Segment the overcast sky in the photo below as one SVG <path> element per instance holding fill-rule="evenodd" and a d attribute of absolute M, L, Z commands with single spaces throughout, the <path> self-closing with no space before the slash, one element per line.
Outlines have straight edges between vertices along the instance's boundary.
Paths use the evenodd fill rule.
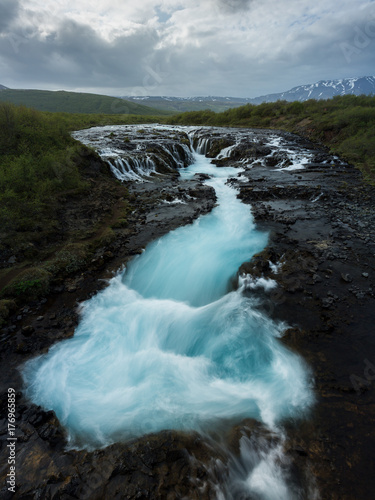
<path fill-rule="evenodd" d="M 93 92 L 111 95 L 156 95 L 189 96 L 208 95 L 250 97 L 287 90 L 295 86 L 325 79 L 375 75 L 375 0 L 132 0 L 0 0 L 0 83 L 11 88 L 31 88 Z"/>

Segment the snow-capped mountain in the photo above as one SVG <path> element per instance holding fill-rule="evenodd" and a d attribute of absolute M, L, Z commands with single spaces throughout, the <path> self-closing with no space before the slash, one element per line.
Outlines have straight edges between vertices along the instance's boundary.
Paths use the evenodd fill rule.
<path fill-rule="evenodd" d="M 305 101 L 309 99 L 328 99 L 338 95 L 354 94 L 355 95 L 375 95 L 375 76 L 368 76 L 366 77 L 350 78 L 338 80 L 324 80 L 316 83 L 305 85 L 301 85 L 284 92 L 265 95 L 255 98 L 240 98 L 209 96 L 191 97 L 143 96 L 124 96 L 123 99 L 134 101 L 152 107 L 159 109 L 167 109 L 176 111 L 191 111 L 196 110 L 211 109 L 215 111 L 223 111 L 229 108 L 238 107 L 248 103 L 253 104 L 259 104 L 263 102 L 274 102 L 278 100 L 295 101 Z"/>
<path fill-rule="evenodd" d="M 366 76 L 368 77 L 350 78 L 339 80 L 324 80 L 313 84 L 303 85 L 295 87 L 290 90 L 281 93 L 264 95 L 254 99 L 250 99 L 249 102 L 256 104 L 263 102 L 274 102 L 278 100 L 295 101 L 305 101 L 309 99 L 328 99 L 338 95 L 348 95 L 346 94 L 360 95 L 364 94 L 366 95 L 375 94 L 375 76 Z"/>
<path fill-rule="evenodd" d="M 5 90 L 8 88 L 2 85 L 0 85 L 0 90 Z"/>

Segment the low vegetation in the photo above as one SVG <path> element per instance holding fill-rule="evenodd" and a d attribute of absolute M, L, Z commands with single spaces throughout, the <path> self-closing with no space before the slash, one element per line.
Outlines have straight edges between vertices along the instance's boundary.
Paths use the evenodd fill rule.
<path fill-rule="evenodd" d="M 17 246 L 17 240 L 21 239 L 28 243 L 25 233 L 43 233 L 52 228 L 55 222 L 52 211 L 53 198 L 58 193 L 64 190 L 84 189 L 85 184 L 78 171 L 75 160 L 76 156 L 80 154 L 81 148 L 71 139 L 64 126 L 53 116 L 46 116 L 31 109 L 5 104 L 0 104 L 0 127 L 2 131 L 0 138 L 0 223 L 2 235 L 1 246 L 12 244 Z"/>
<path fill-rule="evenodd" d="M 124 115 L 49 113 L 7 103 L 0 103 L 0 259 L 3 263 L 0 270 L 0 299 L 11 298 L 17 300 L 39 296 L 47 293 L 50 280 L 75 272 L 83 267 L 98 245 L 104 245 L 115 236 L 110 228 L 106 231 L 96 222 L 111 215 L 111 207 L 117 198 L 127 196 L 126 187 L 115 184 L 109 174 L 97 180 L 91 169 L 95 161 L 102 170 L 103 166 L 94 151 L 73 140 L 70 131 L 98 125 L 155 122 L 158 118 L 135 115 Z M 106 214 L 101 212 L 89 222 L 86 229 L 69 229 L 61 212 L 68 213 L 72 206 L 80 207 L 82 200 L 92 198 L 90 207 L 96 202 L 93 195 L 93 183 L 103 199 L 111 199 Z M 121 221 L 111 220 L 113 224 L 120 223 L 122 227 L 126 226 L 126 215 L 123 208 L 119 214 Z M 108 187 L 100 184 L 111 182 L 109 188 L 114 191 L 107 193 Z M 80 218 L 86 219 L 81 207 Z M 3 303 L 3 318 L 7 309 Z M 119 205 L 128 206 L 126 200 Z M 76 216 L 72 214 L 73 223 Z"/>
<path fill-rule="evenodd" d="M 279 129 L 297 133 L 328 146 L 334 153 L 341 156 L 361 169 L 367 182 L 375 183 L 375 97 L 346 95 L 320 101 L 310 100 L 302 103 L 281 101 L 256 105 L 247 105 L 219 113 L 215 113 L 209 110 L 197 112 L 188 112 L 168 118 L 168 122 L 172 124 L 268 128 Z"/>
<path fill-rule="evenodd" d="M 43 232 L 53 229 L 56 222 L 53 213 L 54 202 L 59 193 L 74 191 L 78 192 L 87 189 L 87 184 L 79 169 L 79 165 L 89 153 L 88 149 L 72 139 L 69 131 L 96 125 L 146 122 L 144 117 L 128 115 L 115 116 L 111 115 L 85 115 L 62 113 L 44 113 L 28 108 L 0 102 L 0 224 L 2 235 L 1 244 L 16 240 L 21 233 L 30 232 Z M 153 116 L 149 121 L 155 121 Z"/>
<path fill-rule="evenodd" d="M 20 272 L 18 276 L 12 280 L 10 282 L 2 291 L 1 294 L 7 297 L 11 297 L 15 299 L 34 299 L 49 292 L 49 289 L 51 274 L 41 267 L 32 267 Z"/>

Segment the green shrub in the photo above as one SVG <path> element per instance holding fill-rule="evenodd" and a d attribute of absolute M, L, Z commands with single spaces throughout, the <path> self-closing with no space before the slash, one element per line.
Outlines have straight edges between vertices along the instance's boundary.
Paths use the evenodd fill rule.
<path fill-rule="evenodd" d="M 26 299 L 35 299 L 48 293 L 49 289 L 51 274 L 44 269 L 34 267 L 23 271 L 6 286 L 2 291 L 1 295 L 5 297 L 10 297 Z"/>
<path fill-rule="evenodd" d="M 89 253 L 87 245 L 83 243 L 70 243 L 63 247 L 55 256 L 53 260 L 46 262 L 45 269 L 55 275 L 62 273 L 64 274 L 70 274 L 75 272 L 82 268 L 86 265 Z"/>
<path fill-rule="evenodd" d="M 101 246 L 105 246 L 110 244 L 116 239 L 116 235 L 111 227 L 107 227 L 98 238 L 94 240 L 93 245 L 95 247 Z"/>

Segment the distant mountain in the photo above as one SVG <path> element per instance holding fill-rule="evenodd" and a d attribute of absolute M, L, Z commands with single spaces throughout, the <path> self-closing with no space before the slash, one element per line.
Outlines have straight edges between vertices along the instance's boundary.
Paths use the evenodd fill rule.
<path fill-rule="evenodd" d="M 77 113 L 130 114 L 149 116 L 164 114 L 170 114 L 165 111 L 156 110 L 142 104 L 126 101 L 120 98 L 94 94 L 59 91 L 31 90 L 18 90 L 1 88 L 0 93 L 0 101 L 10 102 L 18 105 L 22 104 L 28 107 L 31 107 L 41 111 Z"/>
<path fill-rule="evenodd" d="M 182 112 L 187 111 L 196 111 L 208 109 L 212 110 L 216 112 L 221 112 L 227 109 L 241 106 L 247 104 L 260 104 L 263 102 L 276 102 L 277 100 L 296 101 L 305 101 L 309 99 L 328 99 L 338 95 L 352 94 L 357 95 L 365 94 L 366 95 L 375 94 L 375 76 L 370 76 L 366 77 L 342 79 L 343 80 L 326 80 L 311 84 L 295 87 L 285 92 L 265 95 L 255 98 L 247 98 L 215 97 L 211 96 L 205 97 L 193 97 L 183 98 L 179 97 L 149 96 L 136 97 L 132 96 L 124 96 L 123 98 L 131 101 L 148 105 L 160 110 L 165 110 Z"/>
<path fill-rule="evenodd" d="M 285 92 L 265 95 L 248 101 L 253 104 L 259 104 L 263 102 L 274 102 L 278 100 L 295 101 L 305 101 L 309 99 L 328 99 L 338 95 L 345 95 L 349 94 L 356 95 L 366 95 L 375 94 L 375 76 L 367 76 L 369 77 L 352 78 L 337 80 L 330 80 L 320 81 L 313 84 L 297 86 Z"/>
<path fill-rule="evenodd" d="M 309 99 L 328 99 L 338 95 L 355 94 L 375 95 L 375 76 L 368 76 L 359 78 L 351 78 L 339 80 L 326 80 L 312 84 L 297 86 L 285 92 L 265 95 L 255 98 L 243 98 L 208 96 L 204 97 L 195 97 L 137 96 L 112 97 L 103 95 L 62 91 L 28 90 L 16 90 L 0 85 L 0 101 L 7 101 L 16 104 L 22 104 L 43 111 L 78 113 L 131 114 L 148 116 L 190 111 L 210 110 L 220 112 L 248 104 L 260 104 L 264 102 L 274 102 L 278 100 L 295 101 L 305 101 Z"/>
<path fill-rule="evenodd" d="M 122 98 L 130 101 L 145 104 L 159 110 L 167 110 L 173 112 L 198 111 L 208 109 L 209 109 L 215 112 L 221 112 L 228 109 L 241 106 L 249 102 L 249 99 L 244 98 L 222 97 L 211 96 L 201 97 L 180 97 L 158 96 L 143 96 L 139 97 L 129 96 L 123 96 Z"/>

